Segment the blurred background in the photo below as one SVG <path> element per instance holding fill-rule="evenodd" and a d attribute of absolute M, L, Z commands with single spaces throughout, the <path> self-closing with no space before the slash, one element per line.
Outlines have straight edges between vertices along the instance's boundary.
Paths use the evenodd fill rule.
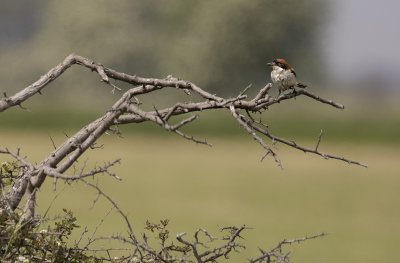
<path fill-rule="evenodd" d="M 146 220 L 171 219 L 172 234 L 204 227 L 217 231 L 217 225 L 246 224 L 254 228 L 246 237 L 249 248 L 237 258 L 237 263 L 257 254 L 257 247 L 268 249 L 283 238 L 293 238 L 325 231 L 332 235 L 294 248 L 294 262 L 355 262 L 398 261 L 400 257 L 395 251 L 400 244 L 399 148 L 400 144 L 400 75 L 398 71 L 400 36 L 399 2 L 394 0 L 297 0 L 213 1 L 209 0 L 129 1 L 2 1 L 0 12 L 0 91 L 10 96 L 32 83 L 71 53 L 87 57 L 110 68 L 133 75 L 160 78 L 170 75 L 192 81 L 209 92 L 222 96 L 235 96 L 249 84 L 253 84 L 248 96 L 253 95 L 270 80 L 267 62 L 279 57 L 284 58 L 295 68 L 299 81 L 308 84 L 310 91 L 346 105 L 343 111 L 303 98 L 280 103 L 262 114 L 273 133 L 307 146 L 314 145 L 320 130 L 325 130 L 320 149 L 370 164 L 368 169 L 350 166 L 332 160 L 327 161 L 278 145 L 278 152 L 286 169 L 282 171 L 270 160 L 258 163 L 263 152 L 233 120 L 228 112 L 202 113 L 199 120 L 184 129 L 187 133 L 206 138 L 215 146 L 210 149 L 191 144 L 150 124 L 133 125 L 122 128 L 125 138 L 101 138 L 106 148 L 86 154 L 92 164 L 121 157 L 123 163 L 115 170 L 125 181 L 120 183 L 103 178 L 99 181 L 129 214 L 140 230 Z M 98 76 L 79 66 L 74 66 L 38 94 L 23 104 L 29 112 L 16 107 L 0 114 L 0 147 L 21 147 L 31 161 L 39 161 L 51 151 L 50 134 L 58 146 L 65 139 L 64 132 L 71 134 L 106 111 L 121 94 L 111 94 L 109 87 L 100 82 Z M 56 215 L 62 206 L 73 209 L 83 225 L 95 225 L 108 209 L 88 210 L 96 194 L 81 186 L 65 187 L 61 183 L 57 193 L 61 192 L 51 211 Z M 149 105 L 167 106 L 189 98 L 171 90 L 157 93 L 142 99 Z M 55 195 L 50 182 L 40 193 L 39 212 L 46 210 Z M 119 219 L 111 217 L 104 227 L 104 233 L 124 231 Z M 130 86 L 115 83 L 125 89 Z"/>

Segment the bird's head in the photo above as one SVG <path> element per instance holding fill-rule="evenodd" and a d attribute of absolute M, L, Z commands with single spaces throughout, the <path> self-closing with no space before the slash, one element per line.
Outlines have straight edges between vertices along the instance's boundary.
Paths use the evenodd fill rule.
<path fill-rule="evenodd" d="M 291 68 L 287 62 L 283 59 L 277 58 L 279 59 L 274 59 L 272 62 L 268 63 L 268 65 L 274 67 L 274 66 L 282 68 L 286 70 Z"/>

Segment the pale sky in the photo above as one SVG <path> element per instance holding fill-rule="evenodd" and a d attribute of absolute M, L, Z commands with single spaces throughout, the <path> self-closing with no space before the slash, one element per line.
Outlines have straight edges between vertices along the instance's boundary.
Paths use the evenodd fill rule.
<path fill-rule="evenodd" d="M 400 0 L 329 0 L 331 4 L 330 9 L 331 14 L 329 26 L 322 34 L 323 47 L 329 68 L 335 77 L 344 80 L 351 80 L 370 73 L 380 75 L 394 86 L 390 87 L 400 89 L 400 69 L 399 65 L 400 59 Z"/>

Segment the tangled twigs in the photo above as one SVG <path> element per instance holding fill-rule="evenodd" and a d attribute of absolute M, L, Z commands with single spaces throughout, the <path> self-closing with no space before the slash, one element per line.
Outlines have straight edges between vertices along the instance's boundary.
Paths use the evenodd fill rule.
<path fill-rule="evenodd" d="M 222 244 L 216 246 L 211 248 L 205 245 L 205 242 L 202 240 L 204 235 L 210 244 L 218 239 L 210 234 L 206 229 L 200 228 L 195 232 L 193 241 L 188 241 L 184 239 L 185 233 L 181 233 L 176 236 L 177 241 L 184 246 L 175 245 L 174 243 L 168 244 L 169 232 L 166 227 L 167 227 L 169 220 L 162 220 L 157 224 L 146 222 L 146 229 L 152 232 L 158 232 L 158 238 L 161 241 L 158 249 L 148 243 L 148 238 L 146 234 L 142 232 L 140 241 L 134 234 L 128 216 L 123 212 L 115 201 L 101 190 L 97 185 L 90 183 L 81 179 L 86 184 L 96 190 L 100 196 L 105 197 L 112 205 L 112 207 L 96 228 L 85 246 L 85 250 L 89 250 L 91 245 L 100 240 L 115 240 L 132 246 L 131 250 L 132 252 L 129 257 L 124 257 L 124 259 L 140 259 L 140 262 L 145 262 L 150 259 L 154 262 L 195 262 L 200 263 L 213 262 L 217 262 L 217 259 L 223 257 L 228 258 L 230 253 L 234 250 L 246 247 L 242 244 L 235 241 L 241 238 L 241 232 L 248 228 L 244 225 L 237 227 L 225 227 L 220 230 L 226 235 L 221 238 Z M 125 222 L 128 228 L 128 237 L 124 237 L 122 234 L 94 238 L 94 234 L 97 230 L 98 226 L 102 224 L 105 218 L 112 209 L 116 209 Z M 193 255 L 195 261 L 190 260 Z M 84 231 L 83 235 L 88 231 Z"/>
<path fill-rule="evenodd" d="M 204 246 L 202 242 L 200 242 L 198 236 L 200 232 L 204 233 L 210 240 L 211 242 L 217 239 L 212 236 L 204 229 L 200 229 L 196 231 L 195 236 L 195 240 L 191 242 L 183 239 L 186 233 L 182 233 L 177 235 L 177 240 L 181 243 L 191 248 L 194 256 L 198 263 L 212 262 L 216 262 L 217 259 L 221 257 L 229 258 L 230 251 L 240 248 L 245 248 L 244 245 L 236 242 L 236 239 L 241 238 L 240 233 L 247 227 L 244 225 L 239 228 L 235 227 L 226 227 L 221 229 L 221 231 L 229 231 L 229 236 L 222 238 L 226 243 L 220 246 L 211 249 L 207 249 L 207 250 L 203 252 L 199 252 L 199 246 Z"/>
<path fill-rule="evenodd" d="M 291 251 L 287 252 L 283 252 L 283 246 L 286 245 L 291 245 L 291 244 L 304 242 L 308 240 L 326 236 L 328 234 L 324 233 L 320 233 L 315 235 L 307 237 L 299 238 L 291 240 L 287 240 L 285 239 L 278 243 L 278 245 L 268 251 L 264 251 L 263 249 L 259 249 L 261 254 L 263 254 L 261 256 L 253 260 L 253 259 L 249 260 L 250 263 L 260 263 L 267 262 L 265 263 L 278 262 L 289 262 L 289 258 L 291 254 Z"/>

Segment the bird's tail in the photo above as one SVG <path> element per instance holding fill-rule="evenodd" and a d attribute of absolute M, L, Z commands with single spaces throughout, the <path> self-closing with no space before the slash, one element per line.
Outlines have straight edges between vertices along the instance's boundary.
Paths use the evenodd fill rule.
<path fill-rule="evenodd" d="M 300 83 L 297 83 L 297 87 L 302 88 L 307 88 L 308 86 L 304 84 Z"/>

